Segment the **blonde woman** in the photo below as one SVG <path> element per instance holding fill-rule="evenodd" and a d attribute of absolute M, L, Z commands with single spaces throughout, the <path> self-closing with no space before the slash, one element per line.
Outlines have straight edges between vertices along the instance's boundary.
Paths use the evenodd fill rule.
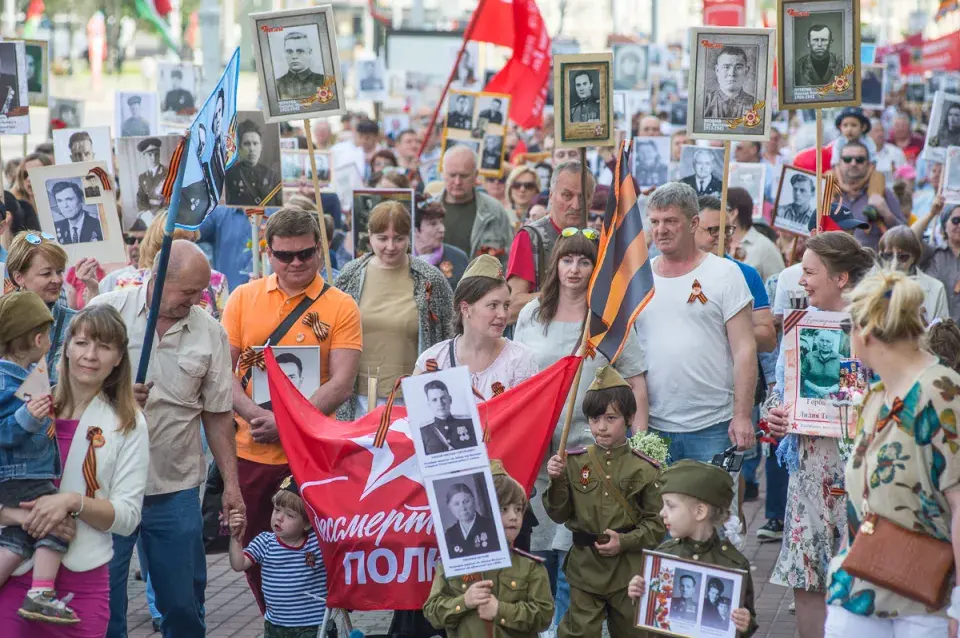
<path fill-rule="evenodd" d="M 509 202 L 509 208 L 513 210 L 516 220 L 521 224 L 526 223 L 529 212 L 542 188 L 539 175 L 535 169 L 526 165 L 521 165 L 511 171 L 506 182 L 506 197 Z"/>

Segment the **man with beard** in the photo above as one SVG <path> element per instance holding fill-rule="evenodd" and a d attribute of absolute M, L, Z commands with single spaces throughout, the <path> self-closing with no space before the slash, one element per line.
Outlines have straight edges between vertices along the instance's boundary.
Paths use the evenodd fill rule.
<path fill-rule="evenodd" d="M 934 146 L 945 148 L 951 146 L 955 146 L 960 145 L 960 103 L 953 102 L 948 105 L 939 131 L 932 141 Z"/>
<path fill-rule="evenodd" d="M 138 216 L 148 226 L 164 205 L 164 198 L 161 191 L 167 176 L 167 168 L 160 163 L 160 151 L 161 143 L 159 139 L 151 137 L 143 140 L 137 145 L 137 149 L 146 164 L 147 169 L 138 175 L 138 189 L 136 197 Z"/>
<path fill-rule="evenodd" d="M 573 78 L 576 95 L 576 99 L 573 103 L 571 110 L 571 121 L 577 123 L 600 122 L 600 103 L 599 98 L 593 98 L 593 82 L 589 73 L 584 71 L 576 73 Z"/>
<path fill-rule="evenodd" d="M 79 131 L 72 134 L 68 141 L 68 146 L 70 153 L 70 159 L 72 163 L 94 161 L 95 157 L 93 147 L 92 139 L 87 131 Z"/>
<path fill-rule="evenodd" d="M 843 61 L 829 50 L 833 41 L 831 32 L 828 26 L 821 24 L 815 24 L 808 29 L 807 38 L 807 46 L 810 53 L 798 59 L 795 69 L 795 86 L 821 86 L 831 83 L 836 76 L 840 75 L 843 67 Z"/>
<path fill-rule="evenodd" d="M 793 202 L 781 207 L 778 213 L 778 217 L 802 225 L 808 224 L 811 218 L 816 215 L 814 197 L 815 186 L 812 178 L 804 174 L 795 174 L 790 179 L 790 184 L 793 191 Z"/>
<path fill-rule="evenodd" d="M 712 152 L 705 149 L 696 151 L 693 160 L 694 174 L 686 176 L 679 181 L 690 186 L 696 191 L 697 196 L 709 195 L 720 196 L 722 189 L 722 181 L 713 175 L 714 157 Z"/>
<path fill-rule="evenodd" d="M 59 243 L 63 245 L 79 243 L 102 241 L 103 237 L 100 220 L 94 212 L 87 211 L 83 206 L 84 198 L 80 187 L 71 182 L 60 182 L 53 186 L 52 192 L 61 220 L 55 223 L 55 229 Z"/>
<path fill-rule="evenodd" d="M 650 140 L 642 140 L 638 139 L 636 143 L 636 164 L 635 177 L 639 187 L 644 188 L 658 186 L 668 181 L 668 167 L 658 153 L 655 143 Z"/>
<path fill-rule="evenodd" d="M 316 94 L 318 88 L 326 82 L 326 76 L 311 70 L 312 47 L 305 33 L 301 31 L 289 30 L 284 37 L 284 51 L 288 72 L 276 80 L 277 95 L 279 100 L 308 98 Z"/>
<path fill-rule="evenodd" d="M 725 46 L 718 55 L 715 67 L 716 77 L 718 88 L 708 91 L 706 97 L 704 105 L 704 118 L 734 119 L 742 117 L 744 113 L 752 109 L 756 101 L 754 96 L 744 91 L 743 86 L 750 68 L 745 50 L 736 46 Z"/>
<path fill-rule="evenodd" d="M 237 135 L 239 142 L 238 160 L 226 173 L 226 200 L 228 205 L 249 206 L 278 206 L 282 204 L 280 192 L 275 192 L 268 201 L 266 197 L 280 185 L 280 178 L 274 170 L 259 163 L 263 149 L 262 133 L 260 127 L 252 120 L 244 120 L 239 125 Z"/>

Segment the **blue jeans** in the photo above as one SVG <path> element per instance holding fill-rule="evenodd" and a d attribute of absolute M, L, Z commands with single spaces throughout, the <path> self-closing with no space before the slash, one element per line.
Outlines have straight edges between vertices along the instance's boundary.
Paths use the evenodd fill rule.
<path fill-rule="evenodd" d="M 204 602 L 207 576 L 202 536 L 202 518 L 198 487 L 170 493 L 144 497 L 141 524 L 136 532 L 129 536 L 114 535 L 114 556 L 110 563 L 110 620 L 107 633 L 107 638 L 126 638 L 127 592 L 127 581 L 131 556 L 139 536 L 142 541 L 151 581 L 155 591 L 157 608 L 162 616 L 161 633 L 164 638 L 202 638 L 206 635 Z"/>
<path fill-rule="evenodd" d="M 771 449 L 769 457 L 765 460 L 766 485 L 765 515 L 767 519 L 784 520 L 785 516 L 789 476 L 788 469 L 780 466 L 774 449 Z"/>
<path fill-rule="evenodd" d="M 729 436 L 729 431 L 730 420 L 729 420 L 692 432 L 664 432 L 651 427 L 650 429 L 662 438 L 669 440 L 669 451 L 671 464 L 681 460 L 688 459 L 710 463 L 716 454 L 721 454 L 732 445 Z"/>
<path fill-rule="evenodd" d="M 563 567 L 568 552 L 556 550 L 544 550 L 531 552 L 545 560 L 544 565 L 548 573 L 552 593 L 555 599 L 555 614 L 551 625 L 556 627 L 569 607 L 570 594 L 569 585 L 566 579 Z"/>
<path fill-rule="evenodd" d="M 140 567 L 141 574 L 145 585 L 145 596 L 148 604 L 148 608 L 152 619 L 160 621 L 162 617 L 156 606 L 156 598 L 149 572 L 149 568 L 143 546 L 142 538 L 138 538 L 136 546 Z"/>

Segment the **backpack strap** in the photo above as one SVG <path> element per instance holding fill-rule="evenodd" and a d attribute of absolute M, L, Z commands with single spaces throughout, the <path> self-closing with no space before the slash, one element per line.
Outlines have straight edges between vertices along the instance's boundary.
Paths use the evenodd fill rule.
<path fill-rule="evenodd" d="M 538 292 L 545 277 L 545 261 L 546 257 L 544 253 L 544 238 L 538 229 L 529 225 L 521 227 L 530 237 L 532 246 L 534 246 L 537 255 L 535 267 L 536 289 Z"/>

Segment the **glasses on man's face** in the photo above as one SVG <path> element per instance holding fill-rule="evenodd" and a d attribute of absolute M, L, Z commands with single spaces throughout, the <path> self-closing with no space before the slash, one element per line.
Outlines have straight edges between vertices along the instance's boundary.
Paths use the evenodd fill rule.
<path fill-rule="evenodd" d="M 711 237 L 715 239 L 719 237 L 720 233 L 720 226 L 712 226 L 710 227 L 705 227 L 704 230 L 708 232 Z M 726 238 L 732 237 L 736 230 L 736 226 L 728 224 L 724 228 L 724 234 Z"/>
<path fill-rule="evenodd" d="M 533 182 L 523 182 L 517 181 L 512 184 L 511 188 L 514 190 L 525 190 L 533 192 L 537 190 L 537 185 Z"/>
<path fill-rule="evenodd" d="M 950 221 L 951 224 L 955 226 L 960 225 L 960 217 L 951 217 L 949 221 Z"/>
<path fill-rule="evenodd" d="M 912 259 L 911 255 L 903 252 L 882 252 L 879 256 L 882 261 L 888 262 L 909 263 Z"/>
<path fill-rule="evenodd" d="M 298 251 L 291 251 L 271 250 L 272 254 L 279 262 L 286 264 L 290 264 L 296 259 L 302 262 L 306 262 L 315 257 L 318 249 L 315 246 L 313 247 Z"/>
<path fill-rule="evenodd" d="M 867 162 L 867 157 L 859 155 L 857 156 L 842 156 L 841 159 L 845 164 L 855 163 L 859 165 L 863 164 Z"/>
<path fill-rule="evenodd" d="M 582 233 L 586 238 L 592 241 L 597 241 L 599 238 L 599 233 L 596 229 L 588 228 L 566 227 L 561 232 L 561 236 L 567 238 L 574 236 L 578 233 Z"/>
<path fill-rule="evenodd" d="M 127 246 L 132 246 L 138 243 L 141 238 L 135 236 L 129 235 L 124 235 L 124 241 Z"/>
<path fill-rule="evenodd" d="M 56 238 L 52 235 L 47 233 L 30 233 L 25 236 L 26 241 L 34 245 L 40 245 L 44 240 L 52 242 L 56 242 Z"/>

